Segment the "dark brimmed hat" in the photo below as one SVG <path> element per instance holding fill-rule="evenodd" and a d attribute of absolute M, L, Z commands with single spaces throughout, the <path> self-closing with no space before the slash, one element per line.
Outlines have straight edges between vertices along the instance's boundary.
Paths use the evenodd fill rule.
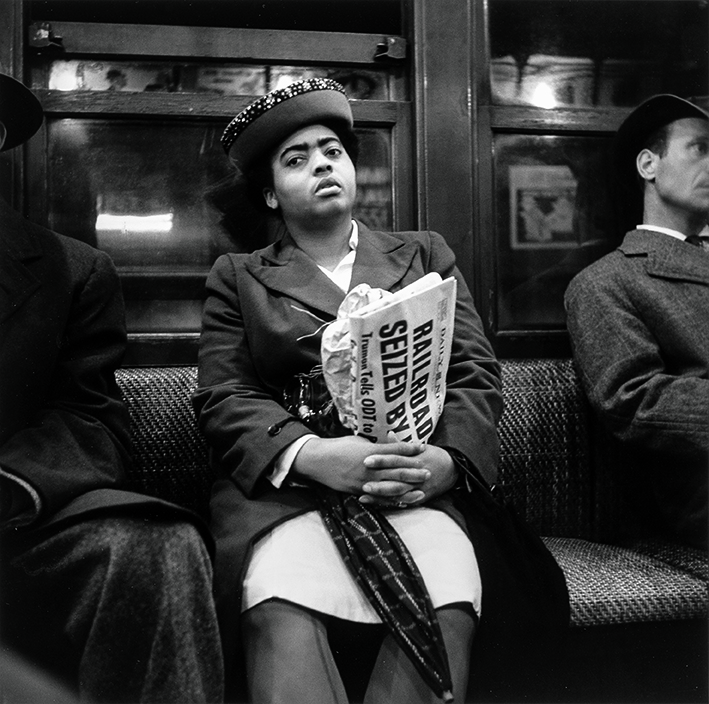
<path fill-rule="evenodd" d="M 351 128 L 353 124 L 352 112 L 343 86 L 332 79 L 312 78 L 295 82 L 283 88 L 274 90 L 251 103 L 230 122 L 221 138 L 222 146 L 232 161 L 242 171 L 248 168 L 256 158 L 269 152 L 295 131 L 305 126 L 322 122 L 329 123 L 335 122 Z"/>
<path fill-rule="evenodd" d="M 615 146 L 616 165 L 624 171 L 627 178 L 636 173 L 636 160 L 637 156 L 653 133 L 665 126 L 677 120 L 692 117 L 709 120 L 709 114 L 691 102 L 671 94 L 660 94 L 652 97 L 642 103 L 630 113 L 618 129 Z"/>
<path fill-rule="evenodd" d="M 636 165 L 637 155 L 645 146 L 649 138 L 659 129 L 679 119 L 694 117 L 709 120 L 709 114 L 690 101 L 671 94 L 660 94 L 647 99 L 632 111 L 621 124 L 616 134 L 613 149 L 612 178 L 608 181 L 612 189 L 611 195 L 622 232 L 631 229 L 643 220 L 643 196 Z"/>
<path fill-rule="evenodd" d="M 20 82 L 5 74 L 0 73 L 0 119 L 7 131 L 6 139 L 0 151 L 6 151 L 23 143 L 35 134 L 43 122 L 43 111 L 39 101 L 31 91 Z"/>

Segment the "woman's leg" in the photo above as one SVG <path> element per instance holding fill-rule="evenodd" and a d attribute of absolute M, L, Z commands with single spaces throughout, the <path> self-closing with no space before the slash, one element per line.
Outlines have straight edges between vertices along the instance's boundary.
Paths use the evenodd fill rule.
<path fill-rule="evenodd" d="M 255 704 L 347 704 L 347 696 L 328 643 L 326 627 L 326 617 L 288 602 L 277 600 L 270 600 L 259 604 L 243 613 L 241 619 L 242 635 L 246 660 L 247 679 L 251 701 Z"/>
<path fill-rule="evenodd" d="M 427 704 L 441 701 L 424 681 L 409 659 L 396 643 L 391 635 L 388 635 L 382 644 L 365 699 L 365 704 Z M 476 618 L 471 604 L 465 603 L 446 605 L 436 610 L 447 651 L 452 679 L 455 704 L 462 704 L 465 700 L 465 693 L 467 689 L 471 648 L 475 630 Z"/>

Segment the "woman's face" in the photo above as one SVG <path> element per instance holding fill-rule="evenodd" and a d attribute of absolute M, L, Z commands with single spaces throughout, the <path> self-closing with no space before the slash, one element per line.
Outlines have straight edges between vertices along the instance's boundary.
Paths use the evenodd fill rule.
<path fill-rule="evenodd" d="M 356 178 L 355 167 L 334 131 L 322 125 L 312 125 L 300 129 L 283 142 L 274 152 L 271 158 L 273 177 L 273 188 L 264 188 L 264 196 L 268 206 L 275 209 L 280 207 L 285 220 L 297 220 L 306 224 L 314 219 L 346 216 L 350 218 L 356 195 Z"/>

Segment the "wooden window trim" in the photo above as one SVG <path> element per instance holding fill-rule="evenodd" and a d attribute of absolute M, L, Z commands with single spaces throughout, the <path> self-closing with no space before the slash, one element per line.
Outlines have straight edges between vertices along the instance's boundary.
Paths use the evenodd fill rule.
<path fill-rule="evenodd" d="M 232 117 L 254 100 L 256 96 L 225 96 L 203 93 L 153 93 L 90 91 L 65 91 L 38 89 L 33 91 L 39 99 L 46 114 L 54 116 L 64 115 L 97 116 L 104 118 L 110 115 L 118 116 L 163 117 L 168 116 L 193 118 Z M 402 110 L 408 110 L 410 105 L 407 101 L 351 100 L 354 121 L 361 124 L 389 126 L 394 125 L 401 117 Z"/>
<path fill-rule="evenodd" d="M 605 108 L 594 107 L 584 108 L 556 108 L 549 110 L 541 108 L 518 106 L 483 106 L 478 109 L 478 114 L 485 112 L 491 129 L 496 132 L 507 132 L 524 133 L 537 132 L 545 134 L 580 132 L 585 134 L 600 133 L 614 133 L 631 109 L 611 107 Z"/>
<path fill-rule="evenodd" d="M 53 37 L 61 40 L 66 55 L 134 56 L 284 62 L 293 62 L 296 55 L 299 62 L 320 62 L 332 64 L 374 64 L 394 40 L 399 51 L 406 45 L 403 37 L 390 37 L 379 34 L 337 33 L 310 31 L 196 27 L 157 25 L 60 22 L 50 22 Z"/>

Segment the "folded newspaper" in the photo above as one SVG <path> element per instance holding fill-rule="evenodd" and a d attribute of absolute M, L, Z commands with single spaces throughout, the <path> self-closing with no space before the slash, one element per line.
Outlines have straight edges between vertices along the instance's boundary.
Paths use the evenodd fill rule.
<path fill-rule="evenodd" d="M 446 378 L 453 336 L 456 296 L 456 280 L 452 276 L 444 280 L 433 272 L 395 293 L 361 284 L 348 293 L 340 307 L 337 319 L 323 331 L 321 353 L 324 378 L 344 426 L 373 441 L 386 441 L 392 431 L 400 441 L 428 441 L 442 412 L 446 389 Z"/>

